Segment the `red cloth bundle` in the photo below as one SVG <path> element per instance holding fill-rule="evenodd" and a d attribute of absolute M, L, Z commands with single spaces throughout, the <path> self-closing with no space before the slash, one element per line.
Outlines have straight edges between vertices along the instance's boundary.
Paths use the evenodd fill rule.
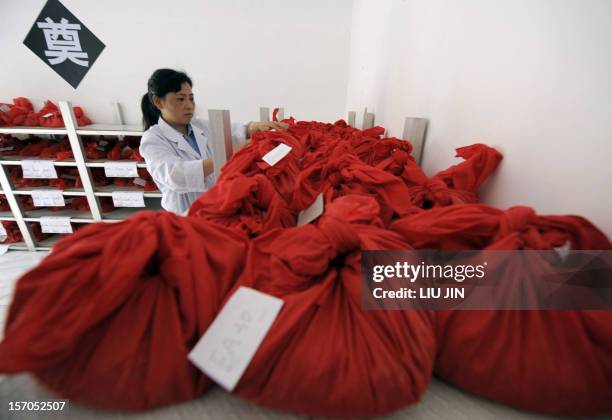
<path fill-rule="evenodd" d="M 373 198 L 361 196 L 346 196 L 337 199 L 327 207 L 326 212 L 315 225 L 273 230 L 253 240 L 249 249 L 245 270 L 236 287 L 246 286 L 284 299 L 283 307 L 234 391 L 239 396 L 261 405 L 311 416 L 367 416 L 383 414 L 417 402 L 425 390 L 431 376 L 435 354 L 435 343 L 433 329 L 433 313 L 426 311 L 364 311 L 361 307 L 361 250 L 405 249 L 410 247 L 398 235 L 383 228 L 382 221 L 378 218 L 379 206 Z"/>
<path fill-rule="evenodd" d="M 240 174 L 250 176 L 261 173 L 268 177 L 284 200 L 290 200 L 293 192 L 295 181 L 300 171 L 299 162 L 303 152 L 301 143 L 292 135 L 285 130 L 280 131 L 258 132 L 253 135 L 251 143 L 234 154 L 221 170 L 219 181 L 229 176 Z M 281 143 L 288 145 L 293 149 L 288 154 L 272 167 L 261 158 Z"/>
<path fill-rule="evenodd" d="M 0 221 L 6 232 L 7 236 L 6 240 L 2 243 L 6 244 L 10 244 L 24 241 L 23 240 L 23 237 L 19 228 L 16 222 L 8 221 Z"/>
<path fill-rule="evenodd" d="M 459 310 L 436 312 L 436 328 L 439 347 L 435 370 L 438 375 L 468 391 L 515 407 L 553 415 L 586 416 L 610 413 L 612 409 L 612 311 L 513 311 Z M 537 216 L 531 208 L 518 206 L 502 211 L 485 205 L 473 204 L 434 209 L 401 219 L 390 227 L 416 248 L 429 248 L 447 250 L 476 249 L 503 250 L 526 249 L 552 249 L 563 245 L 569 240 L 572 249 L 612 250 L 612 246 L 606 236 L 587 220 L 577 216 Z M 508 271 L 506 283 L 512 284 L 525 275 L 529 267 L 520 267 L 521 272 Z"/>
<path fill-rule="evenodd" d="M 65 156 L 69 156 L 65 152 L 69 152 L 71 158 L 72 156 L 71 148 L 67 138 L 56 144 L 51 144 L 47 147 L 42 150 L 39 156 L 43 158 L 58 158 L 60 155 Z"/>
<path fill-rule="evenodd" d="M 30 101 L 26 98 L 19 97 L 13 99 L 13 105 L 7 104 L 2 104 L 4 109 L 9 108 L 0 114 L 0 119 L 2 120 L 2 124 L 8 126 L 16 126 L 23 125 L 30 112 L 33 112 L 33 107 Z"/>
<path fill-rule="evenodd" d="M 11 210 L 8 202 L 5 195 L 4 194 L 0 194 L 0 212 L 6 212 Z"/>
<path fill-rule="evenodd" d="M 56 394 L 74 401 L 112 409 L 141 410 L 196 398 L 210 385 L 210 381 L 188 361 L 187 354 L 207 329 L 243 268 L 245 244 L 242 236 L 226 228 L 200 219 L 179 217 L 170 213 L 142 212 L 120 223 L 100 223 L 87 226 L 57 242 L 50 255 L 18 281 L 6 324 L 4 340 L 0 344 L 0 372 L 9 373 L 30 371 Z"/>
<path fill-rule="evenodd" d="M 23 148 L 20 152 L 20 156 L 29 157 L 37 157 L 41 155 L 43 149 L 47 148 L 50 144 L 50 140 L 41 138 L 33 136 L 28 139 L 29 144 Z"/>
<path fill-rule="evenodd" d="M 90 212 L 90 207 L 86 197 L 72 197 L 69 205 L 71 209 L 83 212 Z M 107 213 L 111 212 L 115 210 L 112 199 L 111 197 L 99 197 L 98 199 L 102 213 Z"/>
<path fill-rule="evenodd" d="M 26 141 L 23 141 L 17 138 L 7 134 L 0 134 L 0 156 L 14 156 L 19 155 L 20 151 L 27 145 Z"/>
<path fill-rule="evenodd" d="M 45 186 L 49 184 L 49 180 L 45 179 L 29 179 L 23 178 L 23 174 L 21 166 L 16 166 L 9 169 L 9 178 L 14 188 L 36 187 Z"/>
<path fill-rule="evenodd" d="M 263 174 L 257 174 L 251 177 L 247 177 L 241 174 L 236 174 L 232 177 L 228 177 L 217 183 L 214 187 L 192 204 L 189 211 L 189 215 L 218 223 L 235 229 L 253 238 L 274 228 L 291 227 L 296 226 L 296 214 L 289 209 L 274 187 L 270 180 Z"/>
<path fill-rule="evenodd" d="M 363 163 L 357 157 L 349 155 L 343 155 L 339 157 L 333 157 L 326 161 L 317 162 L 299 174 L 293 197 L 293 207 L 297 210 L 302 210 L 312 204 L 319 193 L 323 192 L 326 202 L 331 202 L 336 197 L 349 194 L 358 194 L 376 197 L 381 207 L 381 217 L 386 226 L 395 217 L 414 212 L 413 206 L 410 202 L 410 196 L 408 188 L 400 179 L 386 172 Z"/>

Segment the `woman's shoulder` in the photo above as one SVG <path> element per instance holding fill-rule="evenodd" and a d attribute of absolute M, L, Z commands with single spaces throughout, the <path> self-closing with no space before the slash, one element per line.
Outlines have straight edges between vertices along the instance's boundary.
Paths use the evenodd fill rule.
<path fill-rule="evenodd" d="M 157 124 L 150 126 L 148 129 L 144 131 L 142 135 L 141 142 L 145 142 L 153 140 L 162 137 L 162 134 L 161 129 L 158 124 Z"/>

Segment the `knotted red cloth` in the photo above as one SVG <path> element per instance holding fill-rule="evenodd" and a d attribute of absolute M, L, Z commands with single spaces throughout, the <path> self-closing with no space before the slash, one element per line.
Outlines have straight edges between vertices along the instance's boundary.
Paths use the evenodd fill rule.
<path fill-rule="evenodd" d="M 612 408 L 612 311 L 564 311 L 458 310 L 436 312 L 437 341 L 439 346 L 435 371 L 442 378 L 470 392 L 519 408 L 552 415 L 579 416 L 610 414 Z M 433 209 L 398 220 L 390 227 L 414 247 L 447 250 L 473 249 L 504 250 L 536 249 L 543 250 L 561 246 L 569 241 L 572 249 L 612 250 L 612 246 L 606 236 L 587 220 L 578 216 L 539 216 L 529 207 L 517 206 L 504 211 L 480 204 L 472 204 Z M 530 266 L 526 265 L 506 272 L 504 284 L 510 285 L 529 275 Z"/>
<path fill-rule="evenodd" d="M 128 220 L 114 224 L 96 224 L 85 227 L 58 242 L 50 255 L 18 281 L 6 324 L 4 341 L 0 342 L 0 373 L 30 371 L 53 391 L 65 398 L 103 408 L 141 410 L 196 398 L 211 382 L 187 360 L 187 355 L 215 317 L 224 298 L 234 284 L 243 267 L 245 247 L 244 238 L 229 229 L 200 219 L 179 217 L 170 213 L 142 212 Z"/>
<path fill-rule="evenodd" d="M 385 229 L 378 215 L 380 206 L 370 196 L 343 196 L 331 203 L 317 223 L 294 228 L 274 230 L 252 240 L 245 269 L 237 286 L 247 286 L 284 299 L 284 306 L 262 343 L 234 391 L 238 395 L 257 404 L 311 416 L 369 416 L 383 414 L 417 402 L 425 390 L 430 379 L 435 349 L 432 327 L 433 315 L 430 311 L 367 311 L 361 309 L 361 250 L 405 249 L 409 247 L 398 235 Z"/>
<path fill-rule="evenodd" d="M 293 196 L 293 207 L 297 210 L 303 210 L 313 203 L 319 193 L 323 193 L 326 202 L 331 202 L 337 197 L 349 194 L 358 194 L 375 197 L 381 207 L 381 217 L 386 227 L 394 217 L 414 212 L 413 207 L 410 201 L 410 194 L 407 186 L 398 178 L 380 169 L 367 165 L 352 155 L 340 154 L 340 157 L 333 156 L 328 159 L 316 163 L 301 172 L 298 178 Z"/>
<path fill-rule="evenodd" d="M 191 205 L 189 212 L 189 216 L 201 218 L 233 228 L 249 237 L 254 237 L 276 228 L 296 226 L 296 214 L 287 207 L 284 201 L 280 196 L 269 179 L 264 174 L 256 174 L 248 178 L 241 174 L 237 174 L 232 177 L 226 177 Z"/>

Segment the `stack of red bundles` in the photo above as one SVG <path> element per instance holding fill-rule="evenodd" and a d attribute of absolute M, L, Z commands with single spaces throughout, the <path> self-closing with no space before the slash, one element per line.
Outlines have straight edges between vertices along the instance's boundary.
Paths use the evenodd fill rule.
<path fill-rule="evenodd" d="M 13 104 L 0 104 L 0 125 L 5 126 L 32 126 L 55 127 L 64 127 L 64 122 L 60 110 L 54 103 L 48 100 L 43 107 L 38 112 L 34 112 L 34 108 L 29 99 L 21 97 L 13 99 Z M 78 126 L 88 125 L 92 123 L 80 107 L 73 107 L 76 120 Z"/>

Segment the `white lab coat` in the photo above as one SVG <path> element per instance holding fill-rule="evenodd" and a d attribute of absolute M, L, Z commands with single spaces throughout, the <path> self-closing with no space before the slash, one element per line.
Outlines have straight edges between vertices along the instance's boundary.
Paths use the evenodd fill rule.
<path fill-rule="evenodd" d="M 191 124 L 201 155 L 187 142 L 182 134 L 171 126 L 160 117 L 157 124 L 152 126 L 144 132 L 141 140 L 140 151 L 147 164 L 148 170 L 162 194 L 162 207 L 177 214 L 185 214 L 193 202 L 204 192 L 211 188 L 215 181 L 214 173 L 204 178 L 202 160 L 212 157 L 211 135 L 208 121 L 196 118 L 192 119 Z M 231 127 L 233 146 L 245 140 L 247 133 L 247 125 L 239 123 L 233 123 Z"/>

